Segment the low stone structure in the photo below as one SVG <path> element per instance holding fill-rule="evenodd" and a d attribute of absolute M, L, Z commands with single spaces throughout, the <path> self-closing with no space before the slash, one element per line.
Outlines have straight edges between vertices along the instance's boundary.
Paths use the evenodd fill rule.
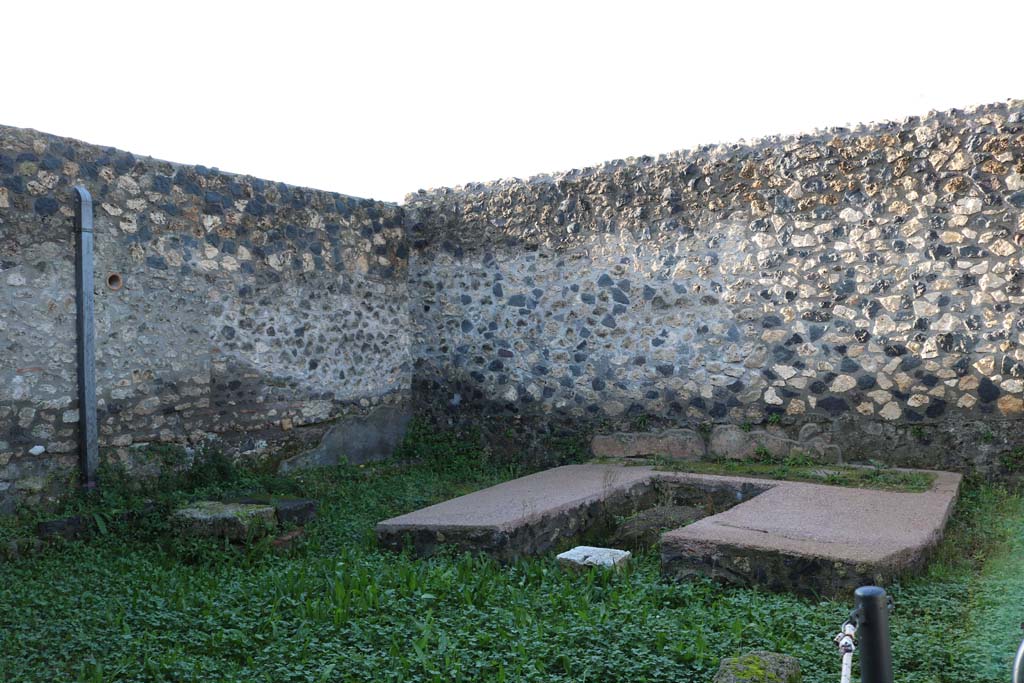
<path fill-rule="evenodd" d="M 801 683 L 802 679 L 801 667 L 797 659 L 788 655 L 760 650 L 756 650 L 737 657 L 726 658 L 721 661 L 719 670 L 712 683 Z"/>
<path fill-rule="evenodd" d="M 901 575 L 919 571 L 942 535 L 957 496 L 961 476 L 937 471 L 930 490 L 916 493 L 841 487 L 807 483 L 663 471 L 646 466 L 589 464 L 564 466 L 508 482 L 378 523 L 376 533 L 381 547 L 397 550 L 408 546 L 417 555 L 430 555 L 443 545 L 486 552 L 504 560 L 542 553 L 569 539 L 602 537 L 614 530 L 614 518 L 669 502 L 679 505 L 710 504 L 715 514 L 661 535 L 661 562 L 664 575 L 680 579 L 702 574 L 733 583 L 822 595 L 840 594 L 866 583 L 884 584 Z"/>
<path fill-rule="evenodd" d="M 579 537 L 587 531 L 600 532 L 616 514 L 623 515 L 653 504 L 658 499 L 649 468 L 590 465 L 571 465 L 529 475 L 379 523 L 376 528 L 377 541 L 384 548 L 399 550 L 408 547 L 418 556 L 429 556 L 446 544 L 464 550 L 484 551 L 502 560 L 543 553 L 554 548 L 561 542 Z"/>
<path fill-rule="evenodd" d="M 591 451 L 596 457 L 625 458 L 657 456 L 672 460 L 691 460 L 723 458 L 741 460 L 751 459 L 762 454 L 777 458 L 793 456 L 808 456 L 824 462 L 842 463 L 842 450 L 831 442 L 831 434 L 822 431 L 819 425 L 809 422 L 803 426 L 793 438 L 782 428 L 776 425 L 755 428 L 750 425 L 723 424 L 714 426 L 704 433 L 688 429 L 674 429 L 657 432 L 617 432 L 609 434 L 595 434 L 591 440 Z"/>
<path fill-rule="evenodd" d="M 248 541 L 265 535 L 276 528 L 276 518 L 274 506 L 268 505 L 237 503 L 227 503 L 212 501 L 201 501 L 177 510 L 171 516 L 172 526 L 176 527 L 182 534 L 199 537 L 219 537 L 234 541 Z"/>
<path fill-rule="evenodd" d="M 235 503 L 270 506 L 274 509 L 275 517 L 278 524 L 284 526 L 293 525 L 300 526 L 312 521 L 316 518 L 318 502 L 312 499 L 264 495 L 252 495 L 228 500 L 227 503 Z"/>
<path fill-rule="evenodd" d="M 662 569 L 667 575 L 679 578 L 700 574 L 742 585 L 759 585 L 775 590 L 795 590 L 800 593 L 829 595 L 846 592 L 866 583 L 884 585 L 901 575 L 921 570 L 931 550 L 940 540 L 955 502 L 960 481 L 959 475 L 937 471 L 930 491 L 913 493 L 853 488 L 783 481 L 748 502 L 665 534 L 661 540 Z"/>
<path fill-rule="evenodd" d="M 702 438 L 696 431 L 688 429 L 673 429 L 658 433 L 648 432 L 621 432 L 610 434 L 598 434 L 593 437 L 591 447 L 594 455 L 598 457 L 632 457 L 656 455 L 679 460 L 697 460 L 706 456 L 706 447 Z"/>

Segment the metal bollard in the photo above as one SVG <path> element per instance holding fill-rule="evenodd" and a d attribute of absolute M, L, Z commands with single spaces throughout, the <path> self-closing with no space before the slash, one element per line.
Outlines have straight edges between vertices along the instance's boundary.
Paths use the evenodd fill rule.
<path fill-rule="evenodd" d="M 889 604 L 886 592 L 880 586 L 863 586 L 855 590 L 855 600 L 859 640 L 861 683 L 893 683 L 892 658 L 888 619 Z"/>

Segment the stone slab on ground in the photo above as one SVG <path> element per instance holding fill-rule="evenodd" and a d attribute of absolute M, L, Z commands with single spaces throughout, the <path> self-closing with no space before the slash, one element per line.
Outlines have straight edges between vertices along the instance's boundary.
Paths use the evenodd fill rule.
<path fill-rule="evenodd" d="M 381 522 L 376 527 L 378 542 L 383 547 L 397 550 L 409 546 L 416 555 L 429 556 L 441 545 L 453 545 L 464 550 L 481 550 L 502 559 L 538 554 L 552 549 L 559 540 L 576 536 L 610 513 L 653 504 L 653 483 L 652 470 L 647 467 L 625 467 L 614 465 L 581 464 L 564 466 L 526 476 Z"/>
<path fill-rule="evenodd" d="M 304 468 L 333 466 L 343 462 L 350 464 L 360 464 L 388 459 L 402 441 L 412 417 L 411 406 L 404 404 L 379 406 L 366 415 L 353 415 L 340 418 L 327 430 L 316 448 L 282 461 L 279 465 L 279 471 L 283 473 Z"/>
<path fill-rule="evenodd" d="M 712 683 L 801 683 L 802 675 L 799 661 L 794 657 L 778 653 L 756 650 L 740 656 L 723 659 Z"/>
<path fill-rule="evenodd" d="M 172 524 L 183 534 L 200 537 L 220 537 L 235 541 L 249 540 L 265 535 L 276 527 L 276 518 L 274 506 L 266 505 L 209 501 L 200 501 L 174 511 L 171 517 Z"/>
<path fill-rule="evenodd" d="M 725 511 L 662 535 L 662 570 L 668 575 L 682 577 L 700 573 L 744 585 L 758 585 L 777 590 L 793 590 L 808 594 L 839 594 L 866 583 L 886 584 L 898 575 L 919 570 L 940 538 L 954 506 L 961 477 L 955 473 L 937 472 L 930 491 L 916 493 L 841 487 L 797 482 L 779 482 L 764 493 Z"/>
<path fill-rule="evenodd" d="M 961 475 L 936 471 L 931 489 L 920 494 L 739 477 L 662 471 L 645 466 L 588 464 L 565 466 L 537 473 L 381 522 L 377 527 L 378 542 L 386 549 L 411 548 L 416 555 L 430 555 L 441 545 L 486 552 L 503 559 L 546 552 L 563 540 L 596 534 L 611 517 L 663 505 L 668 492 L 677 504 L 694 505 L 698 499 L 712 501 L 718 513 L 661 535 L 661 563 L 666 576 L 683 578 L 701 573 L 737 583 L 812 594 L 838 594 L 865 583 L 886 583 L 899 574 L 919 570 L 941 536 L 956 499 Z"/>
<path fill-rule="evenodd" d="M 293 525 L 300 526 L 316 519 L 317 501 L 311 499 L 288 497 L 282 497 L 266 495 L 251 495 L 229 500 L 228 502 L 262 505 L 268 505 L 274 508 L 277 522 L 282 525 Z"/>
<path fill-rule="evenodd" d="M 631 555 L 629 551 L 611 548 L 588 546 L 577 546 L 560 554 L 555 557 L 560 565 L 571 570 L 580 571 L 595 567 L 619 570 L 628 565 Z"/>

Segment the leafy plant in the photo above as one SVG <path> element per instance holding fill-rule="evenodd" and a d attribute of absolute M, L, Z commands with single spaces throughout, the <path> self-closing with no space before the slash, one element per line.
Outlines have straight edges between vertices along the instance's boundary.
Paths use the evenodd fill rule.
<path fill-rule="evenodd" d="M 1000 457 L 1000 463 L 1005 470 L 1010 473 L 1016 473 L 1024 470 L 1024 447 L 1018 447 L 1003 453 Z"/>
<path fill-rule="evenodd" d="M 27 560 L 0 564 L 0 679 L 7 681 L 247 681 L 296 683 L 314 681 L 497 681 L 535 683 L 570 681 L 708 681 L 721 658 L 759 647 L 798 656 L 807 681 L 832 680 L 838 667 L 829 639 L 851 608 L 850 600 L 816 600 L 724 586 L 705 580 L 677 583 L 662 580 L 657 553 L 639 553 L 630 572 L 567 574 L 549 557 L 529 558 L 504 566 L 487 557 L 443 551 L 427 560 L 377 550 L 373 529 L 376 521 L 509 479 L 525 471 L 495 459 L 475 432 L 443 432 L 415 424 L 396 461 L 359 467 L 341 466 L 280 478 L 215 462 L 180 482 L 193 488 L 178 492 L 154 483 L 144 492 L 109 479 L 97 496 L 73 502 L 82 512 L 120 509 L 150 496 L 156 507 L 140 513 L 141 524 L 122 526 L 114 515 L 103 516 L 108 532 L 85 542 L 71 541 Z M 1013 650 L 1015 602 L 1005 597 L 1024 573 L 1024 505 L 1019 494 L 973 479 L 966 482 L 946 537 L 926 575 L 891 586 L 898 606 L 891 619 L 895 667 L 904 683 L 983 683 L 1006 673 Z M 267 540 L 246 549 L 215 541 L 183 541 L 167 532 L 162 508 L 180 499 L 255 487 L 284 489 L 320 500 L 320 518 L 306 528 L 307 541 L 288 554 L 274 553 Z M 802 463 L 729 463 L 736 468 L 795 471 Z"/>

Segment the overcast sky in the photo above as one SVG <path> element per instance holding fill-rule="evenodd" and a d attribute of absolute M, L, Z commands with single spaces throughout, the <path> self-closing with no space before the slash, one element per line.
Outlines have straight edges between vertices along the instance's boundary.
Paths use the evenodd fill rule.
<path fill-rule="evenodd" d="M 286 1 L 49 2 L 9 0 L 2 8 L 0 123 L 37 129 L 150 156 L 395 202 L 416 189 L 571 169 L 621 157 L 660 153 L 707 143 L 921 114 L 926 111 L 1024 97 L 1024 2 L 870 2 L 639 2 L 486 1 L 396 3 L 372 0 L 357 3 Z"/>

